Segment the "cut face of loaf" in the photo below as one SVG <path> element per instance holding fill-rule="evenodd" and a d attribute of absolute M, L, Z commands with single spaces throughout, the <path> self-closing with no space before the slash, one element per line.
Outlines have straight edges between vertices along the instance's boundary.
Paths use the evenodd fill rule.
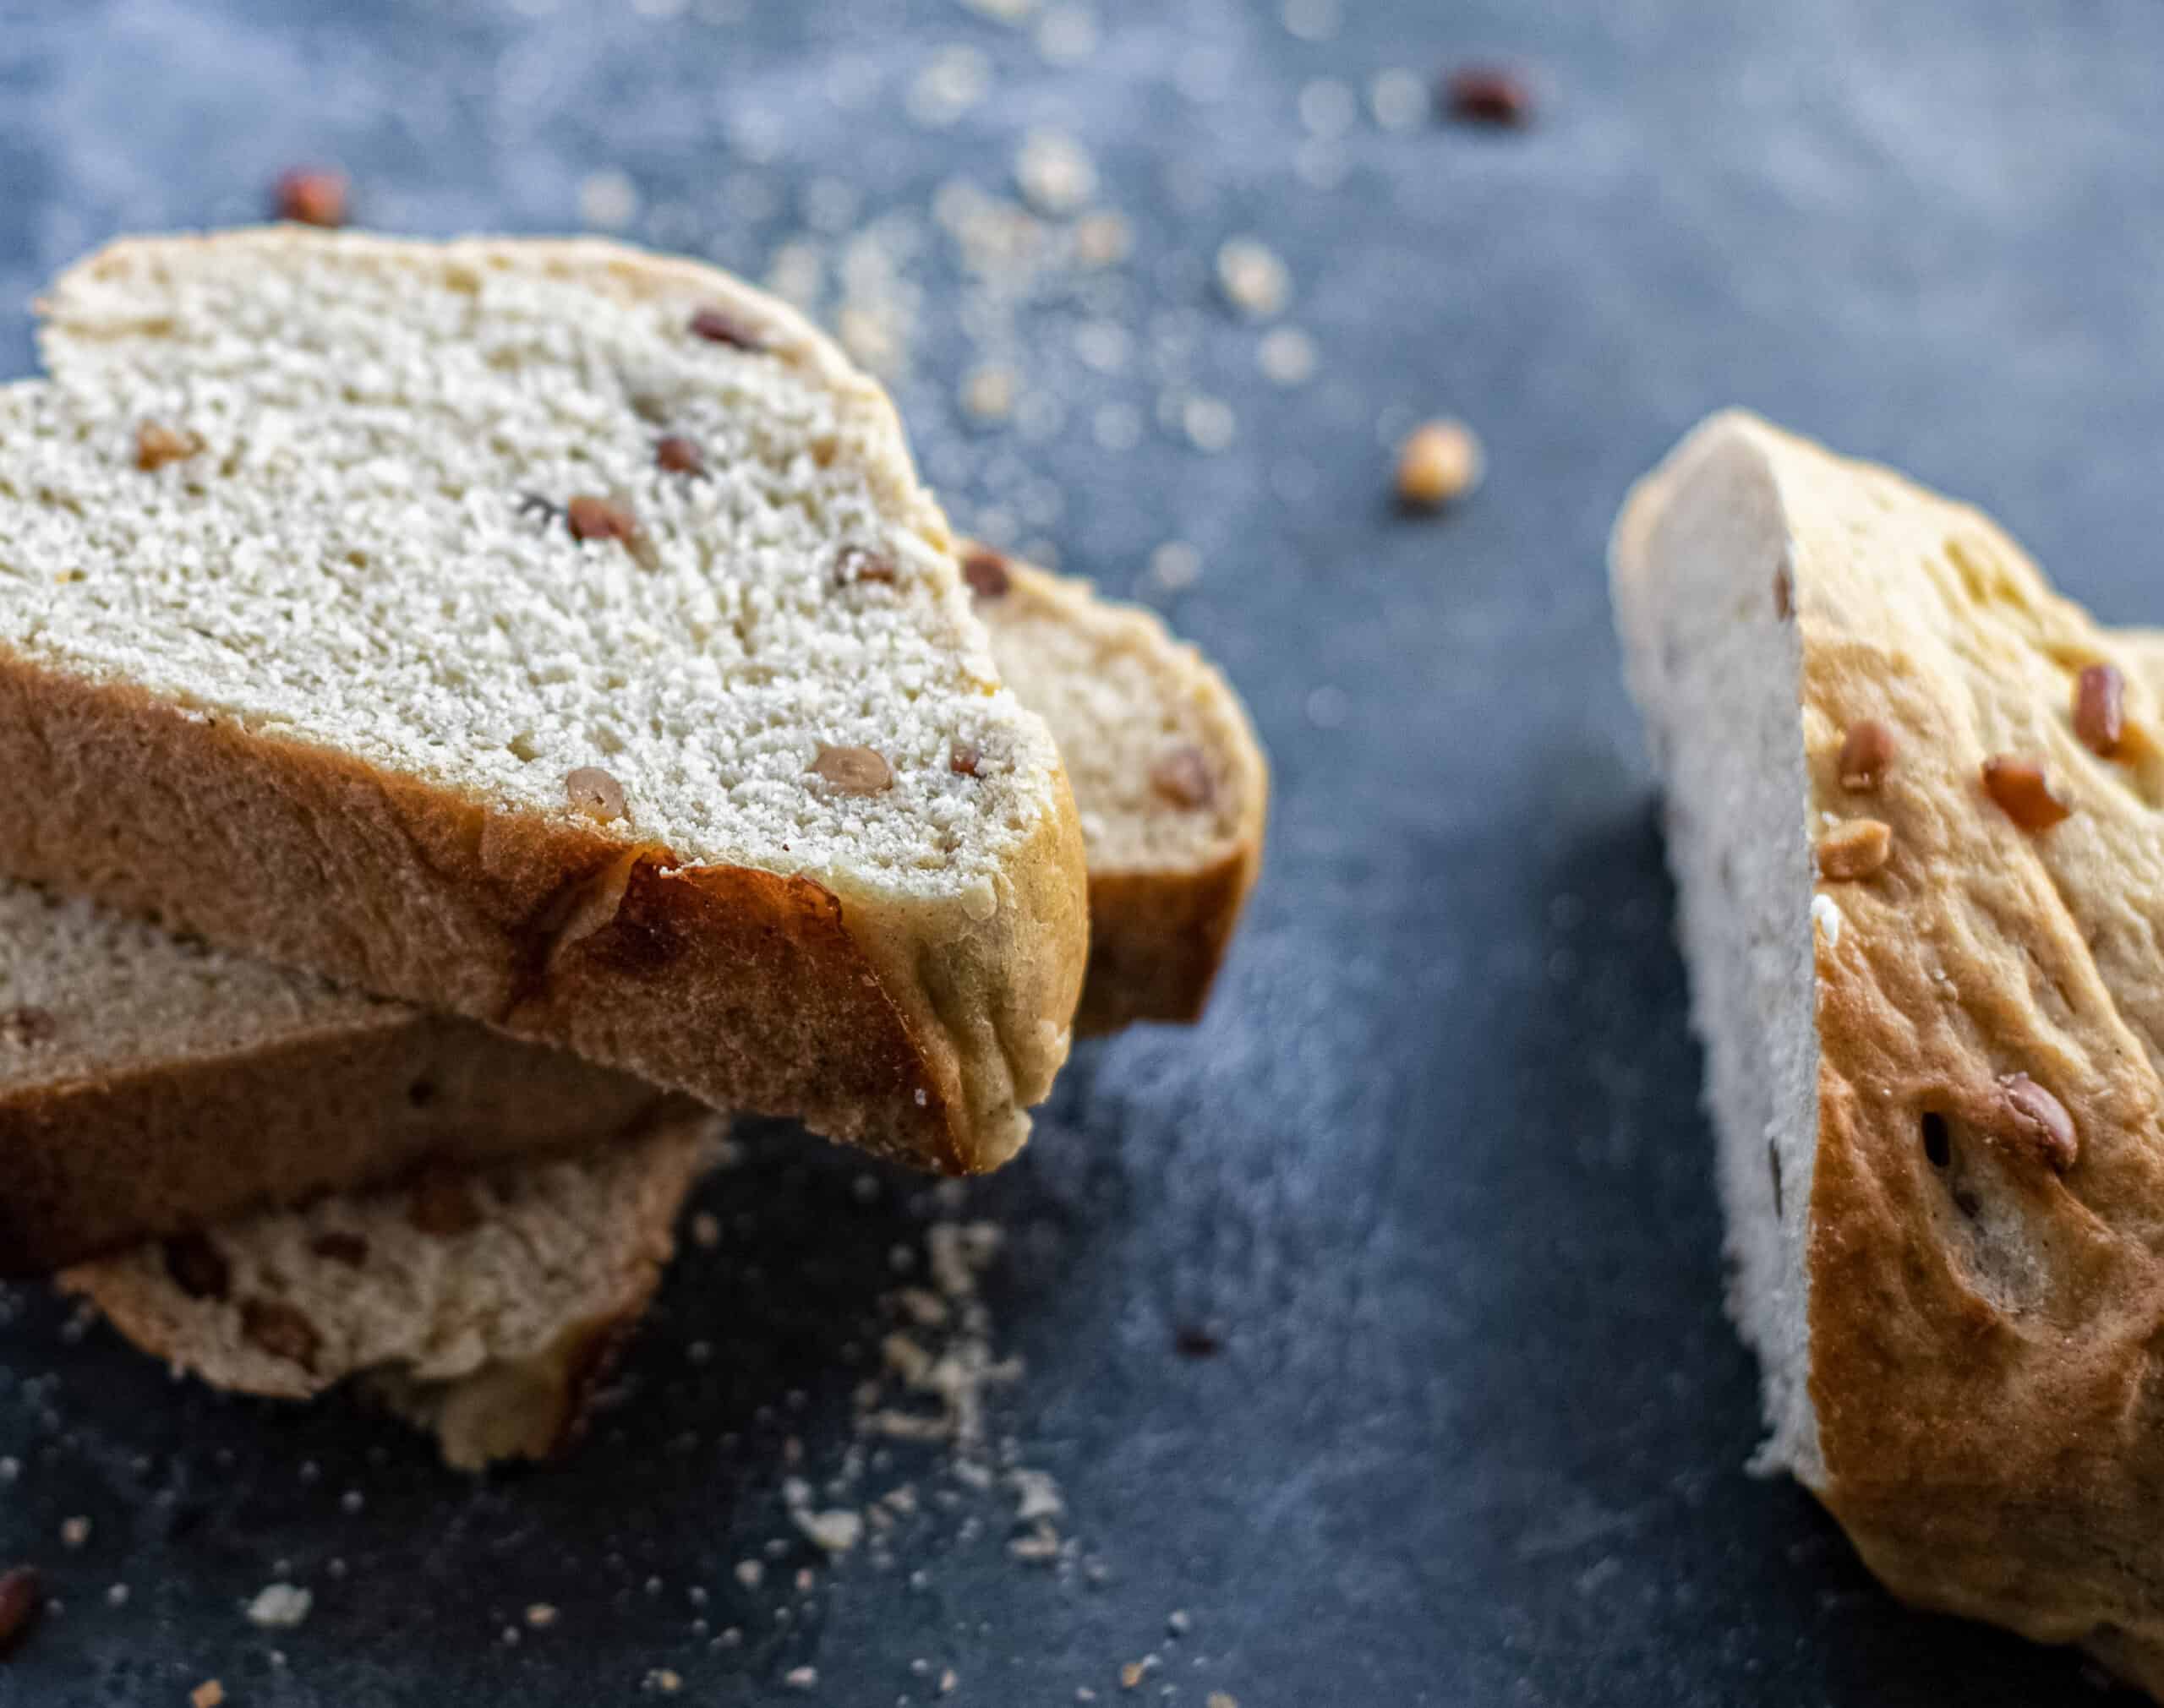
<path fill-rule="evenodd" d="M 423 1161 L 468 1165 L 605 1141 L 658 1100 L 642 1082 L 473 1024 L 338 990 L 314 978 L 177 939 L 88 902 L 58 902 L 27 886 L 0 886 L 0 1272 L 38 1273 L 132 1242 L 398 1176 Z M 999 596 L 979 598 L 1000 670 L 1025 704 L 1045 715 L 1074 761 L 1089 850 L 1093 948 L 1082 1012 L 1096 1025 L 1197 1016 L 1260 856 L 1267 769 L 1237 699 L 1217 672 L 1150 616 L 1003 559 Z M 1168 760 L 1200 784 L 1172 799 L 1145 783 Z"/>
<path fill-rule="evenodd" d="M 1085 1011 L 1170 1018 L 1161 1004 L 1199 1007 L 1227 931 L 1224 870 L 1229 862 L 1250 875 L 1259 859 L 1267 770 L 1237 700 L 1217 672 L 1153 619 L 1019 564 L 975 555 L 970 565 L 1000 666 L 1029 703 L 1042 708 L 1074 763 L 1084 822 L 1090 839 L 1093 923 L 1131 951 L 1115 961 L 1093 958 Z M 463 1372 L 418 1373 L 407 1348 L 430 1339 L 421 1310 L 391 1340 L 380 1322 L 344 1323 L 340 1272 L 351 1251 L 316 1252 L 293 1231 L 324 1218 L 404 1224 L 409 1199 L 397 1190 L 322 1206 L 304 1218 L 273 1214 L 239 1220 L 177 1247 L 147 1247 L 113 1261 L 79 1265 L 63 1283 L 106 1308 L 116 1326 L 147 1351 L 216 1383 L 270 1395 L 313 1394 L 357 1364 L 352 1358 L 285 1368 L 260 1345 L 239 1357 L 247 1323 L 238 1297 L 189 1291 L 174 1272 L 207 1247 L 217 1263 L 281 1276 L 311 1299 L 319 1335 L 344 1347 L 388 1349 L 365 1372 L 376 1390 L 440 1436 L 447 1458 L 462 1465 L 561 1439 L 578 1410 L 585 1364 L 575 1357 L 492 1356 Z M 571 1168 L 527 1170 L 580 1189 L 541 1194 L 584 1224 L 568 1241 L 571 1251 L 615 1252 L 663 1250 L 693 1178 L 672 1142 L 658 1138 Z M 624 1324 L 615 1268 L 601 1268 L 604 1286 L 553 1292 L 554 1333 L 529 1332 L 529 1343 L 574 1347 L 589 1344 L 591 1323 Z M 1171 801 L 1101 782 L 1123 775 L 1114 754 L 1145 768 L 1164 756 L 1166 742 L 1212 780 L 1207 802 Z M 1205 923 L 1214 947 L 1209 955 L 1177 932 L 1152 937 L 1142 926 L 1162 918 Z M 518 1215 L 509 1171 L 473 1199 L 489 1214 Z M 1128 692 L 1107 697 L 1078 687 L 1072 673 L 1082 668 L 1119 672 Z M 429 1272 L 446 1287 L 462 1258 L 445 1251 Z M 1161 898 L 1145 914 L 1128 913 L 1138 894 Z M 510 1427 L 505 1415 L 547 1425 Z M 381 1251 L 394 1260 L 402 1241 L 387 1241 Z M 566 1275 L 596 1273 L 559 1264 Z"/>
<path fill-rule="evenodd" d="M 1732 1311 L 1765 1369 L 1768 1463 L 1794 1471 L 1838 1516 L 1872 1569 L 1904 1598 L 2090 1649 L 2156 1692 L 2164 1680 L 2164 1388 L 2156 1375 L 2164 1308 L 2164 702 L 2154 636 L 2114 634 L 2055 594 L 2015 543 L 1981 513 L 1733 414 L 1703 424 L 1631 497 L 1613 542 L 1614 593 L 1631 680 L 1659 759 L 1733 1263 Z"/>
<path fill-rule="evenodd" d="M 1066 1050 L 1087 935 L 1080 840 L 1065 778 L 1045 727 L 999 685 L 936 507 L 919 487 L 885 396 L 794 313 L 708 268 L 592 243 L 414 243 L 285 229 L 117 243 L 63 275 L 41 305 L 46 380 L 0 396 L 0 763 L 40 811 L 0 821 L 0 867 L 366 990 L 480 1019 L 704 1099 L 800 1116 L 816 1129 L 948 1171 L 990 1168 L 1014 1152 Z"/>
<path fill-rule="evenodd" d="M 350 1377 L 366 1373 L 401 1410 L 422 1416 L 439 1436 L 447 1461 L 467 1469 L 506 1457 L 547 1457 L 565 1445 L 620 1342 L 642 1315 L 672 1249 L 675 1214 L 724 1131 L 719 1117 L 680 1105 L 583 1157 L 462 1175 L 434 1173 L 407 1187 L 325 1198 L 302 1211 L 265 1213 L 214 1237 L 190 1236 L 59 1275 L 63 1290 L 87 1292 L 122 1332 L 142 1345 L 172 1348 L 174 1360 L 228 1389 L 304 1399 Z"/>

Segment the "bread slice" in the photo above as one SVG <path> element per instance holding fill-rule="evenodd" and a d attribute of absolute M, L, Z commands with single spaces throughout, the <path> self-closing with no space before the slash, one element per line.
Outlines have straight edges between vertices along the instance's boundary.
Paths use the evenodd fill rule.
<path fill-rule="evenodd" d="M 276 1204 L 396 1176 L 427 1160 L 453 1166 L 593 1144 L 634 1124 L 666 1096 L 639 1079 L 469 1023 L 345 992 L 309 976 L 202 946 L 79 899 L 60 900 L 28 885 L 0 883 L 0 1274 L 41 1274 L 64 1262 Z"/>
<path fill-rule="evenodd" d="M 991 634 L 1003 671 L 1027 703 L 1043 711 L 1068 755 L 1090 851 L 1093 926 L 1129 948 L 1118 958 L 1092 958 L 1085 1012 L 1175 1019 L 1199 1007 L 1238 903 L 1225 893 L 1228 865 L 1250 877 L 1259 859 L 1267 770 L 1238 701 L 1220 675 L 1153 618 L 1096 599 L 1082 584 L 979 553 L 970 561 Z M 221 1385 L 270 1396 L 309 1394 L 363 1367 L 378 1394 L 438 1434 L 452 1464 L 548 1450 L 579 1411 L 588 1365 L 582 1356 L 521 1351 L 423 1368 L 410 1348 L 436 1344 L 459 1268 L 478 1247 L 368 1236 L 369 1263 L 394 1266 L 366 1292 L 349 1291 L 348 1252 L 314 1250 L 305 1231 L 406 1226 L 409 1196 L 397 1190 L 327 1203 L 302 1215 L 264 1214 L 175 1247 L 150 1247 L 68 1271 L 61 1284 L 92 1301 L 143 1350 Z M 620 1262 L 588 1263 L 582 1255 L 663 1252 L 694 1176 L 681 1138 L 669 1134 L 573 1163 L 503 1170 L 473 1198 L 484 1214 L 515 1221 L 532 1252 L 571 1284 L 536 1296 L 520 1345 L 576 1349 L 620 1334 L 629 1320 Z M 188 1290 L 183 1279 L 190 1264 L 281 1278 L 281 1298 L 298 1303 L 323 1342 L 348 1351 L 301 1364 L 247 1340 L 243 1288 Z M 1207 799 L 1169 800 L 1131 785 L 1133 775 L 1191 745 L 1212 786 Z M 537 1198 L 578 1226 L 546 1234 L 526 1207 Z M 385 1321 L 385 1294 L 413 1300 L 401 1322 Z M 421 1262 L 430 1293 L 396 1272 L 407 1259 Z M 538 1194 L 516 1190 L 521 1171 L 555 1183 Z M 1154 920 L 1190 921 L 1192 930 L 1150 935 Z M 1118 694 L 1089 691 L 1101 679 L 1118 685 Z"/>
<path fill-rule="evenodd" d="M 0 1273 L 42 1273 L 125 1245 L 397 1177 L 424 1162 L 476 1166 L 511 1154 L 576 1149 L 618 1133 L 663 1095 L 635 1078 L 471 1023 L 339 990 L 317 979 L 173 937 L 107 909 L 0 883 Z M 1082 584 L 978 552 L 972 558 L 981 608 L 1003 677 L 1052 728 L 1076 778 L 1088 854 L 1093 947 L 1080 1013 L 1096 1030 L 1138 1019 L 1180 1021 L 1198 1016 L 1260 858 L 1268 772 L 1243 708 L 1221 675 L 1146 613 L 1099 600 Z M 1167 762 L 1180 767 L 1181 794 L 1170 798 L 1148 780 Z"/>
<path fill-rule="evenodd" d="M 1073 781 L 1088 856 L 1090 953 L 1077 1029 L 1101 1034 L 1137 1021 L 1190 1022 L 1199 1018 L 1244 901 L 1259 873 L 1268 797 L 1267 763 L 1241 701 L 1220 674 L 1146 609 L 1096 598 L 1087 582 L 1049 575 L 979 547 L 965 551 L 964 565 L 1003 676 L 1048 723 Z"/>
<path fill-rule="evenodd" d="M 1087 947 L 1081 838 L 1051 737 L 998 682 L 935 505 L 919 486 L 885 396 L 795 313 L 709 268 L 593 242 L 412 242 L 283 228 L 118 243 L 64 274 L 42 303 L 41 352 L 52 377 L 0 393 L 0 766 L 39 811 L 0 816 L 0 870 L 148 915 L 223 946 L 554 1044 L 709 1102 L 797 1116 L 819 1131 L 954 1173 L 991 1168 L 1013 1154 L 1066 1050 Z"/>
<path fill-rule="evenodd" d="M 671 1252 L 675 1215 L 722 1132 L 719 1116 L 680 1104 L 583 1156 L 461 1175 L 430 1174 L 406 1187 L 325 1198 L 302 1210 L 265 1213 L 218 1233 L 147 1246 L 58 1277 L 63 1290 L 87 1292 L 123 1334 L 227 1389 L 275 1397 L 308 1398 L 349 1377 L 365 1374 L 393 1403 L 435 1430 L 448 1462 L 469 1468 L 509 1456 L 547 1457 L 566 1443 L 622 1336 L 641 1316 Z"/>
<path fill-rule="evenodd" d="M 1659 753 L 1729 1231 L 1732 1312 L 1764 1368 L 1768 1466 L 1790 1470 L 1833 1511 L 1874 1572 L 1908 1600 L 2088 1648 L 2156 1693 L 2164 1683 L 2164 1386 L 2156 1376 L 2164 1296 L 2164 701 L 2154 637 L 2117 636 L 2055 594 L 2016 544 L 1984 515 L 1736 414 L 1702 425 L 1630 498 L 1613 540 L 1614 593 L 1632 685 Z M 2117 671 L 2123 728 L 2107 714 Z"/>

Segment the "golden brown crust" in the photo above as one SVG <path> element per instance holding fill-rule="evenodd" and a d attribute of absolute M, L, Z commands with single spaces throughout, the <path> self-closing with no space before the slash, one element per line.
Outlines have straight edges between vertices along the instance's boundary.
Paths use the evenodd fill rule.
<path fill-rule="evenodd" d="M 1199 1020 L 1249 893 L 1259 873 L 1261 849 L 1258 835 L 1199 870 L 1092 874 L 1090 887 L 1091 933 L 1087 977 L 1075 1025 L 1078 1034 L 1097 1036 L 1143 1021 L 1189 1023 Z"/>
<path fill-rule="evenodd" d="M 552 1461 L 569 1454 L 589 1427 L 593 1404 L 645 1316 L 662 1271 L 655 1265 L 608 1313 L 574 1324 L 544 1354 L 531 1359 L 500 1361 L 451 1383 L 420 1385 L 382 1379 L 371 1383 L 377 1399 L 435 1436 L 444 1461 L 453 1469 L 477 1471 L 508 1459 Z"/>
<path fill-rule="evenodd" d="M 970 1172 L 1005 1161 L 1027 1129 L 1013 1102 L 1040 1098 L 1064 1048 L 1085 955 L 1082 856 L 1071 800 L 1040 826 L 992 919 L 972 922 L 959 909 L 873 911 L 811 882 L 746 868 L 676 868 L 660 849 L 641 854 L 613 918 L 560 945 L 581 892 L 623 859 L 621 845 L 559 821 L 492 812 L 445 789 L 379 772 L 342 754 L 189 715 L 128 685 L 95 685 L 0 652 L 0 764 L 41 812 L 0 816 L 0 867 L 361 988 L 485 1019 L 720 1105 L 795 1114 L 818 1130 L 949 1172 Z M 925 979 L 950 943 L 943 984 Z"/>
<path fill-rule="evenodd" d="M 1891 859 L 1866 881 L 1819 883 L 1841 923 L 1817 935 L 1819 1115 L 1807 1242 L 1810 1389 L 1824 1468 L 1820 1492 L 1873 1569 L 1903 1597 L 2056 1641 L 2084 1641 L 2154 1689 L 2164 1667 L 2164 839 L 2157 833 L 2159 701 L 2114 635 L 2052 593 L 2016 544 L 1982 515 L 1749 423 L 1733 423 L 1779 489 L 1803 658 L 1801 721 L 1813 815 L 1868 816 L 1892 827 Z M 2073 728 L 2074 685 L 2083 667 L 2106 661 L 2128 668 L 2129 737 L 2111 759 L 2090 752 Z M 2041 761 L 2072 816 L 2042 831 L 2019 827 L 1984 790 L 1985 761 L 2008 752 Z M 1894 758 L 1867 794 L 1842 784 L 1844 732 L 1870 719 L 1891 733 Z M 2045 1142 L 2008 1083 L 2019 1074 L 2051 1094 L 2072 1117 L 2073 1152 Z"/>
<path fill-rule="evenodd" d="M 20 1089 L 0 1101 L 0 1274 L 36 1274 L 128 1245 L 332 1192 L 386 1182 L 420 1165 L 482 1166 L 511 1157 L 582 1149 L 634 1125 L 657 1107 L 663 1094 L 630 1076 L 598 1068 L 564 1052 L 511 1040 L 471 1023 L 387 1009 L 378 1019 L 287 1034 L 259 1048 L 185 1058 L 110 1077 Z"/>

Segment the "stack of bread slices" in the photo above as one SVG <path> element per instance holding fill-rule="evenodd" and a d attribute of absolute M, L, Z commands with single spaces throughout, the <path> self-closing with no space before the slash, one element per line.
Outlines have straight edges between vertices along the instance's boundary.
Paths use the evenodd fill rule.
<path fill-rule="evenodd" d="M 0 388 L 0 1272 L 55 1273 L 143 1348 L 227 1388 L 298 1398 L 363 1375 L 434 1427 L 454 1463 L 550 1453 L 569 1438 L 597 1372 L 657 1286 L 677 1217 L 731 1111 L 760 1111 L 923 1169 L 969 1175 L 1011 1159 L 1078 1032 L 1197 1017 L 1257 869 L 1268 786 L 1263 755 L 1222 677 L 1149 615 L 951 537 L 883 393 L 794 312 L 708 267 L 593 242 L 410 242 L 282 228 L 119 243 L 63 275 L 38 306 L 45 377 Z"/>

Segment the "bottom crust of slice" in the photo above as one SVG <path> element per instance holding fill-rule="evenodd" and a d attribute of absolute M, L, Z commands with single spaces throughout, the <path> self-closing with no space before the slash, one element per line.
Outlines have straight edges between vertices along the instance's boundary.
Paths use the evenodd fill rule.
<path fill-rule="evenodd" d="M 223 1389 L 276 1398 L 307 1398 L 353 1377 L 437 1433 L 451 1463 L 470 1466 L 508 1455 L 544 1456 L 567 1443 L 617 1344 L 642 1316 L 674 1247 L 673 1225 L 688 1192 L 715 1151 L 722 1118 L 678 1105 L 594 1154 L 472 1175 L 433 1174 L 402 1188 L 325 1198 L 302 1210 L 272 1213 L 61 1272 L 58 1285 L 93 1302 L 122 1334 L 146 1352 Z"/>

